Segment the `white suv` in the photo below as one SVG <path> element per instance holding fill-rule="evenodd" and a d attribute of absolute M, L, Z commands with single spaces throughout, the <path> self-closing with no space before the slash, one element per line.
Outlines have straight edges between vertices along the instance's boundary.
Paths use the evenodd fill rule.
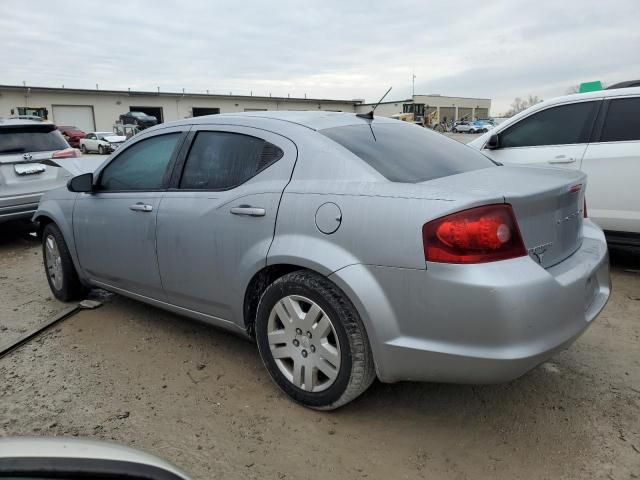
<path fill-rule="evenodd" d="M 502 123 L 469 144 L 497 162 L 508 164 L 551 166 L 583 170 L 588 176 L 587 198 L 588 216 L 605 230 L 610 243 L 616 243 L 640 245 L 640 87 L 633 87 L 570 95 L 543 102 L 528 109 Z"/>

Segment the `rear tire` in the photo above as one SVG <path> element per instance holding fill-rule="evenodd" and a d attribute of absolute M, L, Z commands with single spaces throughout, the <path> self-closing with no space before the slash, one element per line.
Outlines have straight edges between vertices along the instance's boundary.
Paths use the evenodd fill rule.
<path fill-rule="evenodd" d="M 299 270 L 283 276 L 267 287 L 259 302 L 256 319 L 256 337 L 259 351 L 264 364 L 275 383 L 292 399 L 310 408 L 321 410 L 332 410 L 352 401 L 366 390 L 375 378 L 375 369 L 371 350 L 364 326 L 355 308 L 343 292 L 326 278 L 314 272 Z"/>
<path fill-rule="evenodd" d="M 49 223 L 44 228 L 42 234 L 43 261 L 46 275 L 51 291 L 58 300 L 66 302 L 79 299 L 83 297 L 87 290 L 80 281 L 66 243 L 60 229 L 53 223 Z"/>

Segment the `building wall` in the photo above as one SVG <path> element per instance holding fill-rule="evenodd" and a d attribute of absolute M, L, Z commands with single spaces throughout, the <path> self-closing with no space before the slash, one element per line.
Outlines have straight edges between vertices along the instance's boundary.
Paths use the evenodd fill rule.
<path fill-rule="evenodd" d="M 380 116 L 389 117 L 396 114 L 401 114 L 403 111 L 403 104 L 407 102 L 399 101 L 400 102 L 386 103 L 382 103 L 375 109 L 375 114 Z M 355 108 L 356 113 L 368 113 L 372 109 L 375 104 L 367 104 L 365 105 L 356 105 Z"/>
<path fill-rule="evenodd" d="M 429 112 L 434 110 L 438 113 L 434 116 L 434 121 L 443 120 L 445 116 L 448 121 L 464 117 L 471 118 L 488 118 L 488 114 L 491 104 L 491 99 L 484 99 L 460 97 L 452 97 L 436 95 L 417 95 L 413 97 L 413 102 L 410 100 L 395 102 L 386 102 L 379 105 L 376 110 L 377 115 L 389 117 L 398 113 L 402 113 L 404 103 L 416 103 L 425 105 L 425 110 Z M 366 113 L 372 108 L 373 104 L 362 104 L 354 106 L 357 113 Z"/>
<path fill-rule="evenodd" d="M 165 122 L 193 117 L 193 107 L 212 108 L 219 108 L 221 113 L 239 112 L 257 110 L 317 110 L 365 113 L 371 110 L 374 104 L 361 104 L 351 101 L 337 101 L 236 96 L 212 95 L 142 94 L 123 92 L 65 90 L 40 88 L 0 87 L 0 116 L 10 116 L 13 108 L 17 115 L 17 107 L 43 107 L 49 111 L 49 120 L 56 121 L 52 106 L 57 105 L 78 105 L 93 106 L 96 130 L 110 130 L 121 114 L 129 111 L 130 106 L 151 107 L 161 107 Z M 413 99 L 414 103 L 426 104 L 427 110 L 435 109 L 437 113 L 432 119 L 436 121 L 445 117 L 450 120 L 468 115 L 478 118 L 487 118 L 491 105 L 491 100 L 485 99 L 431 95 L 416 95 Z M 376 110 L 377 115 L 389 117 L 403 112 L 403 104 L 411 103 L 411 99 L 381 103 Z"/>
<path fill-rule="evenodd" d="M 17 107 L 43 107 L 49 111 L 49 120 L 55 122 L 52 105 L 90 105 L 94 107 L 96 130 L 110 130 L 120 114 L 128 112 L 130 106 L 162 107 L 164 122 L 192 117 L 192 107 L 220 108 L 220 113 L 239 112 L 250 110 L 317 110 L 355 112 L 354 102 L 329 102 L 321 100 L 287 99 L 274 99 L 259 97 L 194 96 L 144 95 L 123 93 L 96 92 L 78 93 L 30 89 L 28 95 L 26 89 L 0 89 L 0 116 L 11 116 L 11 108 L 18 114 Z"/>

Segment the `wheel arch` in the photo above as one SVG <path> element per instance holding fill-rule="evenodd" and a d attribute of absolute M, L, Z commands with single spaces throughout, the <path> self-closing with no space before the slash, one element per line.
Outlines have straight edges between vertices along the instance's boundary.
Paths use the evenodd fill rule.
<path fill-rule="evenodd" d="M 243 306 L 243 315 L 244 327 L 248 334 L 253 338 L 255 337 L 255 320 L 258 304 L 262 295 L 268 286 L 279 278 L 294 271 L 301 270 L 315 271 L 315 273 L 321 273 L 300 264 L 288 263 L 279 263 L 277 264 L 267 265 L 255 273 L 249 281 L 245 290 Z"/>
<path fill-rule="evenodd" d="M 44 229 L 48 224 L 53 223 L 59 228 L 67 245 L 70 254 L 75 268 L 79 275 L 84 281 L 83 272 L 77 257 L 72 225 L 71 220 L 73 205 L 73 201 L 63 202 L 45 199 L 40 204 L 32 219 L 37 225 L 37 233 L 40 238 Z"/>

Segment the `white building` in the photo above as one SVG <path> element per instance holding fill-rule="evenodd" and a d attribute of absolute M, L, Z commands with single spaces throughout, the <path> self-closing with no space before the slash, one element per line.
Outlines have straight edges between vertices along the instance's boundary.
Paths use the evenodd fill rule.
<path fill-rule="evenodd" d="M 402 113 L 413 112 L 420 119 L 425 114 L 430 115 L 431 121 L 436 123 L 440 121 L 485 119 L 490 117 L 491 99 L 446 96 L 434 94 L 429 95 L 416 95 L 411 99 L 396 101 L 383 102 L 376 109 L 376 115 L 391 116 Z M 362 103 L 355 106 L 357 113 L 365 113 L 375 105 Z"/>
<path fill-rule="evenodd" d="M 364 104 L 362 100 L 344 100 L 207 94 L 98 90 L 0 85 L 0 118 L 15 115 L 38 115 L 60 125 L 74 125 L 85 131 L 111 130 L 121 114 L 131 111 L 140 111 L 154 116 L 163 122 L 203 115 L 222 113 L 267 110 L 314 110 L 364 113 L 371 109 L 372 104 Z M 389 116 L 417 107 L 440 113 L 440 118 L 457 119 L 467 116 L 487 118 L 491 100 L 433 95 L 428 96 L 416 95 L 413 100 L 407 100 L 381 103 L 376 111 L 376 115 Z"/>

